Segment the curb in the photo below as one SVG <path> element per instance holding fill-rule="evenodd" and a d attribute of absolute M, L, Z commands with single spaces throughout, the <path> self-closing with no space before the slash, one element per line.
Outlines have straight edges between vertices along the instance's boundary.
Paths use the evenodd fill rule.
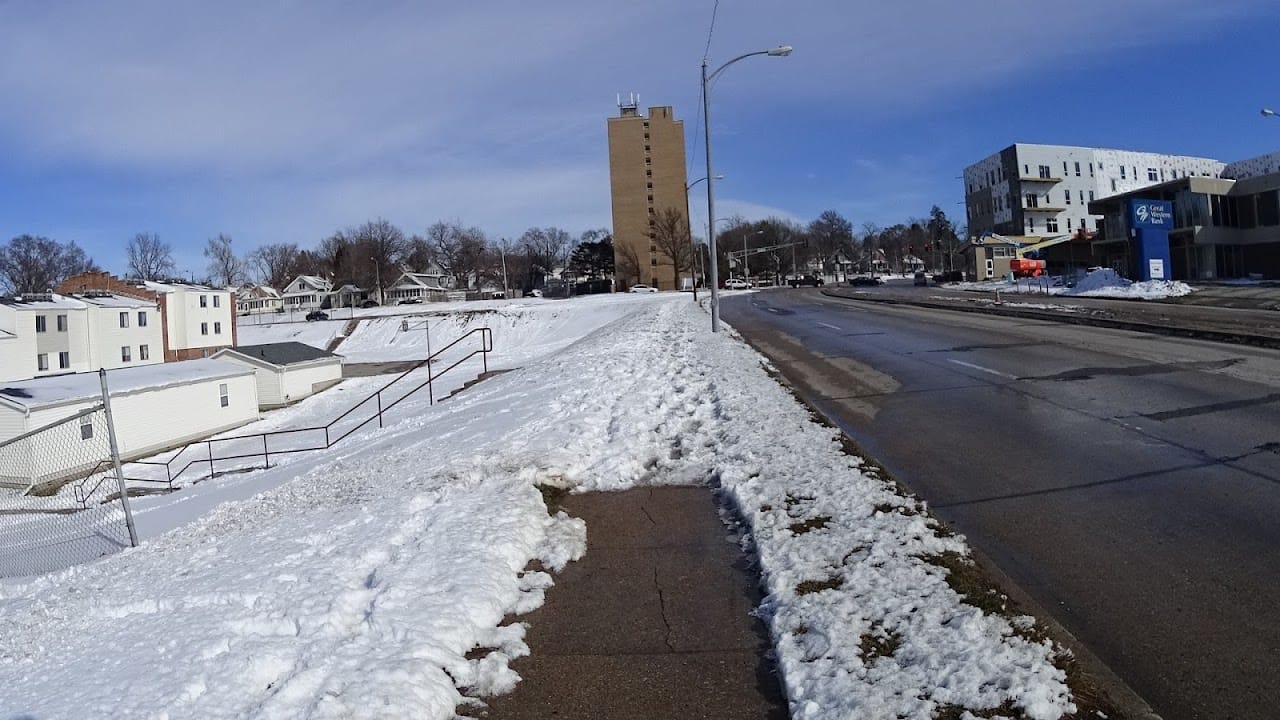
<path fill-rule="evenodd" d="M 1182 325 L 1159 325 L 1142 321 L 1118 319 L 1071 313 L 1012 308 L 1005 305 L 978 305 L 975 300 L 964 300 L 959 302 L 975 304 L 944 303 L 914 300 L 895 297 L 877 297 L 866 294 L 852 294 L 839 288 L 821 290 L 822 295 L 842 299 L 952 311 L 1005 316 L 1070 324 L 1095 326 L 1176 337 L 1180 337 L 1274 349 L 1280 349 L 1280 337 L 1198 328 Z"/>

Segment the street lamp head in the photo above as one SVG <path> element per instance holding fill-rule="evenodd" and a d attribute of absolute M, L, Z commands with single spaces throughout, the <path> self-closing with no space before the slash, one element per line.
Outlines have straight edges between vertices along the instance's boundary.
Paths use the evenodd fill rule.
<path fill-rule="evenodd" d="M 1270 117 L 1277 116 L 1277 112 L 1272 109 L 1268 108 L 1264 108 L 1261 110 L 1261 114 L 1265 117 L 1272 116 Z"/>
<path fill-rule="evenodd" d="M 767 51 L 768 56 L 787 56 L 791 54 L 793 50 L 792 46 L 786 45 L 781 45 L 777 47 Z"/>

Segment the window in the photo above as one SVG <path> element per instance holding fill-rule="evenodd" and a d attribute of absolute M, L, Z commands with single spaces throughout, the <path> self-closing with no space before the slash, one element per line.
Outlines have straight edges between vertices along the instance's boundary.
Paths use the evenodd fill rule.
<path fill-rule="evenodd" d="M 1024 174 L 1025 176 L 1029 176 L 1029 165 L 1025 164 L 1024 165 Z"/>
<path fill-rule="evenodd" d="M 207 322 L 205 323 L 201 323 L 201 334 L 204 335 L 208 335 L 208 324 Z"/>
<path fill-rule="evenodd" d="M 1069 217 L 1066 224 L 1067 230 L 1071 230 L 1073 226 L 1073 219 Z"/>
<path fill-rule="evenodd" d="M 1063 161 L 1063 171 L 1064 175 L 1069 174 L 1068 163 L 1067 161 Z"/>
<path fill-rule="evenodd" d="M 1029 217 L 1027 220 L 1027 226 L 1028 234 L 1034 233 L 1035 227 L 1034 218 Z"/>
<path fill-rule="evenodd" d="M 651 258 L 651 265 L 656 266 L 657 262 L 656 258 Z"/>
<path fill-rule="evenodd" d="M 1081 176 L 1081 165 L 1078 161 L 1074 163 L 1074 173 L 1077 177 Z"/>
<path fill-rule="evenodd" d="M 229 393 L 228 384 L 222 382 L 219 386 L 220 407 L 229 407 Z"/>
<path fill-rule="evenodd" d="M 49 368 L 48 357 L 48 353 L 41 353 L 37 355 L 37 361 L 38 371 L 47 371 Z"/>
<path fill-rule="evenodd" d="M 137 316 L 137 323 L 138 327 L 147 327 L 147 315 L 145 311 L 138 311 Z"/>
<path fill-rule="evenodd" d="M 131 350 L 130 346 L 121 346 L 121 358 L 122 362 L 131 362 Z"/>
<path fill-rule="evenodd" d="M 651 146 L 647 144 L 645 145 L 644 146 L 644 151 L 647 153 L 651 151 Z"/>
<path fill-rule="evenodd" d="M 1025 195 L 1026 204 L 1025 207 L 1030 208 L 1034 208 L 1038 207 L 1038 195 L 1033 193 Z"/>
<path fill-rule="evenodd" d="M 35 325 L 37 333 L 42 333 L 47 331 L 47 323 L 46 316 L 42 315 L 35 315 Z"/>
<path fill-rule="evenodd" d="M 1058 224 L 1057 219 L 1052 217 L 1046 219 L 1046 232 L 1058 232 Z"/>
<path fill-rule="evenodd" d="M 1127 179 L 1126 173 L 1126 169 L 1124 166 L 1120 166 L 1120 178 L 1123 179 Z"/>
<path fill-rule="evenodd" d="M 1079 194 L 1080 203 L 1083 204 L 1085 203 L 1084 195 L 1084 191 L 1080 189 Z"/>
<path fill-rule="evenodd" d="M 1148 180 L 1153 182 L 1157 180 L 1157 172 L 1155 168 L 1147 168 L 1147 174 Z"/>
<path fill-rule="evenodd" d="M 1065 203 L 1068 205 L 1072 204 L 1071 194 L 1070 190 L 1064 190 Z"/>
<path fill-rule="evenodd" d="M 68 316 L 65 314 L 58 315 L 56 320 L 57 330 L 60 332 L 66 332 L 68 327 Z"/>
<path fill-rule="evenodd" d="M 208 307 L 208 297 L 205 295 L 199 295 L 199 305 L 202 309 Z"/>
<path fill-rule="evenodd" d="M 216 321 L 215 323 L 214 321 L 214 334 L 221 334 L 221 323 Z"/>
<path fill-rule="evenodd" d="M 119 328 L 129 328 L 129 312 L 119 312 Z"/>
<path fill-rule="evenodd" d="M 139 359 L 143 361 L 149 360 L 149 345 L 143 344 L 139 346 Z"/>
<path fill-rule="evenodd" d="M 1091 191 L 1088 191 L 1088 198 L 1089 202 L 1093 202 L 1095 198 L 1093 190 L 1089 190 Z M 1114 180 L 1113 183 L 1114 185 Z"/>
<path fill-rule="evenodd" d="M 1039 177 L 1042 178 L 1047 179 L 1051 177 L 1051 173 L 1050 168 L 1047 164 L 1038 166 L 1039 173 Z"/>
<path fill-rule="evenodd" d="M 92 415 L 85 415 L 80 418 L 80 431 L 82 440 L 88 440 L 92 439 L 94 435 L 94 431 L 92 423 Z"/>
<path fill-rule="evenodd" d="M 68 351 L 59 352 L 59 369 L 68 369 L 70 366 L 70 357 Z"/>
<path fill-rule="evenodd" d="M 1111 178 L 1110 182 L 1111 188 L 1111 190 L 1113 193 L 1117 191 L 1117 185 L 1116 180 L 1115 178 Z"/>
<path fill-rule="evenodd" d="M 1091 162 L 1088 164 L 1090 177 L 1094 177 L 1094 163 Z"/>
<path fill-rule="evenodd" d="M 994 246 L 992 249 L 992 257 L 1009 257 L 1011 253 L 1010 252 L 1010 248 L 1003 246 Z"/>

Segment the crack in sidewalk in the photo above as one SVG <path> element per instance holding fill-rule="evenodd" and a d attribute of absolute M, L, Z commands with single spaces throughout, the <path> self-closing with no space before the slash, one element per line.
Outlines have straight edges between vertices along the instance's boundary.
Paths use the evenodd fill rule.
<path fill-rule="evenodd" d="M 676 652 L 670 638 L 671 634 L 671 627 L 667 616 L 665 604 L 665 597 L 661 586 L 658 580 L 658 569 L 655 567 L 653 571 L 654 581 L 654 586 L 658 594 L 660 606 L 660 613 L 666 632 L 664 636 L 664 642 L 671 653 Z"/>

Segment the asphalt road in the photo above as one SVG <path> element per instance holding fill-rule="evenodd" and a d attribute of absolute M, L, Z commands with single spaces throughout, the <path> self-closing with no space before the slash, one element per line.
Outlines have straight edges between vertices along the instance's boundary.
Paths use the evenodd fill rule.
<path fill-rule="evenodd" d="M 1082 326 L 829 298 L 813 290 L 779 290 L 724 297 L 721 317 L 774 362 L 795 387 L 975 545 L 1166 718 L 1275 719 L 1280 674 L 1280 351 Z"/>

